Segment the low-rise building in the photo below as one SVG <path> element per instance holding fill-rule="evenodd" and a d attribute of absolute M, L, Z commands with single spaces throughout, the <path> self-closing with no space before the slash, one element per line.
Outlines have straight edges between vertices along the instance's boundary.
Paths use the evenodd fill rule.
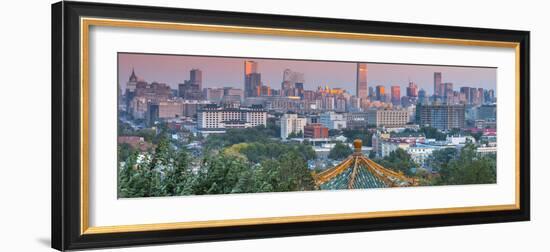
<path fill-rule="evenodd" d="M 496 155 L 497 153 L 497 147 L 495 146 L 486 146 L 482 147 L 478 147 L 476 151 L 480 156 L 489 155 L 489 154 Z"/>
<path fill-rule="evenodd" d="M 154 144 L 146 142 L 143 137 L 135 136 L 118 136 L 117 141 L 118 144 L 127 144 L 131 146 L 133 148 L 142 151 L 140 152 L 145 152 L 150 150 L 154 148 Z"/>
<path fill-rule="evenodd" d="M 406 125 L 409 121 L 409 114 L 407 110 L 401 109 L 374 109 L 366 111 L 368 115 L 367 117 L 368 123 L 377 127 L 396 126 L 401 126 Z"/>
<path fill-rule="evenodd" d="M 335 129 L 342 129 L 347 128 L 347 124 L 346 119 L 345 119 L 343 114 L 338 113 L 331 111 L 320 114 L 320 123 L 322 124 L 330 130 Z"/>
<path fill-rule="evenodd" d="M 347 128 L 352 128 L 356 129 L 367 128 L 368 124 L 368 114 L 364 112 L 351 112 L 345 114 L 346 123 Z"/>
<path fill-rule="evenodd" d="M 316 139 L 327 138 L 329 137 L 328 128 L 326 127 L 322 124 L 318 123 L 313 123 L 315 124 L 309 124 L 304 127 L 304 138 L 309 138 Z"/>
<path fill-rule="evenodd" d="M 255 127 L 261 125 L 266 125 L 267 113 L 263 108 L 264 107 L 254 105 L 250 107 L 227 107 L 210 104 L 204 106 L 197 111 L 197 128 L 200 130 L 225 129 L 230 125 L 230 127 L 235 127 L 240 128 L 241 126 L 246 128 L 251 127 Z"/>

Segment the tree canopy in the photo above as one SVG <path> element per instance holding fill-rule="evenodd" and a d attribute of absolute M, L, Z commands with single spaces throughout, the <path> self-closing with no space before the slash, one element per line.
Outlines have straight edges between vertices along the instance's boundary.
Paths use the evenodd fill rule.
<path fill-rule="evenodd" d="M 353 151 L 349 145 L 339 142 L 337 142 L 334 147 L 330 150 L 328 157 L 331 159 L 340 160 L 338 159 L 343 159 L 347 157 L 353 153 Z"/>
<path fill-rule="evenodd" d="M 446 149 L 435 151 L 432 157 L 429 161 L 432 165 L 439 165 L 439 172 L 440 176 L 434 180 L 432 184 L 437 185 L 449 185 L 472 184 L 479 184 L 496 183 L 496 155 L 491 155 L 481 156 L 476 153 L 475 145 L 468 143 L 459 152 Z"/>
<path fill-rule="evenodd" d="M 390 154 L 382 159 L 378 160 L 379 164 L 385 167 L 408 175 L 412 175 L 411 168 L 417 167 L 417 165 L 412 159 L 410 155 L 404 150 L 398 147 L 395 151 L 390 152 Z"/>

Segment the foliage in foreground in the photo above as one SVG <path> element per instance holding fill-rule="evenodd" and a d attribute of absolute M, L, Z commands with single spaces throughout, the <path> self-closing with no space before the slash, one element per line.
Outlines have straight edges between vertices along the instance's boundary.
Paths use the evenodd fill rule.
<path fill-rule="evenodd" d="M 263 143 L 244 143 L 233 145 L 215 154 L 211 153 L 197 163 L 193 162 L 185 150 L 175 150 L 169 143 L 167 139 L 162 139 L 153 154 L 145 155 L 134 152 L 119 166 L 118 198 L 216 194 L 296 191 L 315 190 L 314 182 L 306 162 L 307 158 L 314 158 L 315 154 L 310 146 L 298 144 Z"/>

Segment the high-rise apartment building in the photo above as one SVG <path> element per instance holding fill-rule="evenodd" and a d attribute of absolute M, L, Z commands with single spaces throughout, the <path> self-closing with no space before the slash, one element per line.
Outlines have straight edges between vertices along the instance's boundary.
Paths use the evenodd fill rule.
<path fill-rule="evenodd" d="M 464 128 L 465 124 L 465 105 L 458 105 L 434 104 L 432 105 L 418 105 L 416 108 L 416 120 L 420 126 L 429 126 L 441 130 L 445 130 L 460 129 Z"/>

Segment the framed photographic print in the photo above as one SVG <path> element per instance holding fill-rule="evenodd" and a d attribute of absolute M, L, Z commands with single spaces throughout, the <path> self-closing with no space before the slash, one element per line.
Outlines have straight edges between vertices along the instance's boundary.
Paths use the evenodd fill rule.
<path fill-rule="evenodd" d="M 518 221 L 529 221 L 529 31 L 519 31 L 259 14 L 64 1 L 52 5 L 52 248 L 63 250 L 161 243 L 240 239 Z"/>

